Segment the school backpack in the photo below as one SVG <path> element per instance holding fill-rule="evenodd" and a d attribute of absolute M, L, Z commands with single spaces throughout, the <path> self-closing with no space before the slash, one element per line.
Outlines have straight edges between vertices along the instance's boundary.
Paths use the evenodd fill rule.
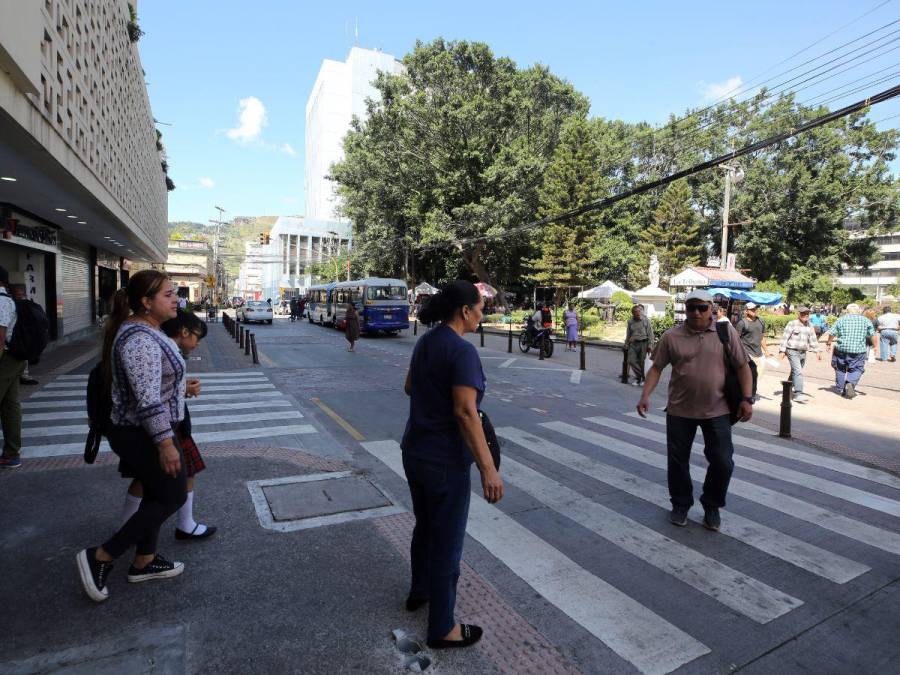
<path fill-rule="evenodd" d="M 110 419 L 112 407 L 111 389 L 105 380 L 101 361 L 94 366 L 89 375 L 86 391 L 86 404 L 89 422 L 89 430 L 84 452 L 84 461 L 89 464 L 93 464 L 99 451 L 101 439 L 106 432 Z"/>
<path fill-rule="evenodd" d="M 0 294 L 11 298 L 15 305 L 16 319 L 11 340 L 8 344 L 8 353 L 17 359 L 24 360 L 33 365 L 39 362 L 40 356 L 50 340 L 50 325 L 45 312 L 38 304 L 31 300 L 24 300 L 14 299 L 5 292 L 0 292 Z"/>

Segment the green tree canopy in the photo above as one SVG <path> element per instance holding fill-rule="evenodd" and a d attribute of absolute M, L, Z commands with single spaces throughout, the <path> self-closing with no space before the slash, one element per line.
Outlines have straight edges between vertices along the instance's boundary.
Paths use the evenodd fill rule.
<path fill-rule="evenodd" d="M 686 181 L 676 181 L 666 188 L 654 213 L 652 223 L 641 232 L 640 249 L 647 259 L 655 253 L 659 260 L 661 278 L 667 279 L 681 271 L 685 267 L 698 264 L 703 257 L 704 247 L 700 238 L 700 226 L 691 202 L 691 190 Z"/>

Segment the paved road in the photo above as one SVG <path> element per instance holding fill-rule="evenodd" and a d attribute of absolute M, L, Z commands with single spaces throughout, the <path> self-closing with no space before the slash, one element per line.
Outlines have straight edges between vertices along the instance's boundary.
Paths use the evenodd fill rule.
<path fill-rule="evenodd" d="M 505 341 L 490 338 L 481 353 L 489 385 L 485 405 L 505 442 L 502 471 L 508 493 L 497 508 L 473 494 L 457 618 L 483 624 L 489 632 L 478 649 L 430 656 L 441 672 L 886 672 L 900 658 L 900 477 L 799 443 L 781 442 L 762 428 L 747 424 L 736 433 L 737 465 L 721 533 L 703 530 L 698 506 L 687 529 L 668 524 L 663 421 L 659 410 L 645 422 L 631 415 L 638 390 L 615 382 L 615 358 L 581 374 L 574 355 L 559 352 L 550 360 L 505 351 Z M 110 526 L 123 489 L 109 454 L 95 468 L 75 470 L 83 439 L 83 385 L 89 362 L 45 382 L 24 405 L 28 462 L 17 475 L 0 475 L 2 603 L 22 608 L 8 620 L 3 672 L 36 672 L 58 663 L 115 664 L 119 671 L 145 669 L 150 658 L 165 671 L 399 672 L 403 662 L 388 636 L 395 627 L 422 637 L 425 617 L 403 613 L 410 517 L 403 512 L 308 529 L 281 531 L 274 525 L 257 487 L 293 476 L 349 471 L 370 481 L 399 506 L 409 508 L 398 447 L 409 404 L 401 388 L 414 336 L 364 338 L 352 355 L 338 331 L 278 319 L 273 326 L 255 326 L 263 365 L 254 368 L 216 325 L 189 366 L 203 378 L 204 393 L 192 407 L 196 434 L 212 468 L 201 476 L 200 515 L 225 527 L 208 545 L 175 549 L 189 567 L 181 579 L 145 589 L 128 588 L 114 577 L 108 604 L 94 607 L 79 595 L 70 561 L 75 551 Z M 697 449 L 695 477 L 702 476 L 702 453 Z"/>

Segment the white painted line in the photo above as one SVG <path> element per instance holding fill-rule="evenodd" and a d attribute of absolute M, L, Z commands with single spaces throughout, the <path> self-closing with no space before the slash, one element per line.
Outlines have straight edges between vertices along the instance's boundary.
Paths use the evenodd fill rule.
<path fill-rule="evenodd" d="M 201 395 L 206 392 L 214 393 L 218 392 L 235 391 L 250 391 L 273 390 L 276 388 L 274 384 L 268 383 L 252 384 L 229 385 L 209 384 L 204 384 L 202 388 Z"/>
<path fill-rule="evenodd" d="M 509 357 L 501 356 L 480 356 L 481 361 L 482 360 L 499 360 L 506 359 Z"/>
<path fill-rule="evenodd" d="M 511 366 L 512 369 L 518 369 L 535 370 L 553 372 L 571 372 L 571 369 L 565 368 L 544 367 L 532 366 Z"/>
<path fill-rule="evenodd" d="M 268 427 L 197 433 L 192 435 L 195 441 L 199 443 L 221 441 L 231 441 L 300 434 L 309 434 L 318 433 L 312 425 L 289 425 L 291 426 Z"/>
<path fill-rule="evenodd" d="M 598 577 L 590 573 L 496 507 L 489 506 L 479 495 L 473 495 L 470 505 L 467 532 L 493 555 L 542 596 L 640 671 L 646 673 L 668 673 L 710 652 L 709 648 Z M 394 441 L 377 441 L 360 444 L 401 477 L 405 478 L 399 445 Z"/>
<path fill-rule="evenodd" d="M 580 384 L 583 371 L 579 370 L 573 370 L 570 377 L 570 382 L 574 384 Z"/>
<path fill-rule="evenodd" d="M 218 378 L 210 378 L 202 374 L 188 374 L 186 378 L 193 379 L 199 379 L 201 382 L 209 384 L 232 384 L 236 383 L 263 384 L 269 383 L 269 380 L 263 375 L 258 375 L 252 378 L 226 378 L 222 377 Z M 71 389 L 75 386 L 80 386 L 85 387 L 87 383 L 86 378 L 84 382 L 68 381 L 57 381 L 46 384 L 42 389 Z"/>
<path fill-rule="evenodd" d="M 723 522 L 720 532 L 809 572 L 841 584 L 869 571 L 869 567 L 758 523 L 729 511 Z M 519 442 L 515 436 L 524 441 L 523 446 L 554 461 L 654 504 L 667 511 L 671 508 L 668 492 L 662 485 L 641 478 L 534 436 L 507 427 L 503 429 L 503 436 Z M 598 433 L 561 422 L 549 422 L 542 426 L 661 469 L 666 470 L 666 458 L 658 454 Z M 699 523 L 702 518 L 695 516 L 691 518 Z"/>
<path fill-rule="evenodd" d="M 900 478 L 879 470 L 855 464 L 825 455 L 819 455 L 780 445 L 755 439 L 733 432 L 732 437 L 734 444 L 819 467 L 825 468 L 840 473 L 860 478 L 900 490 Z M 652 423 L 665 426 L 666 422 L 666 417 L 658 415 L 648 415 L 647 420 Z M 637 412 L 631 412 L 626 415 L 639 419 Z"/>
<path fill-rule="evenodd" d="M 44 398 L 60 398 L 75 397 L 79 396 L 84 397 L 86 393 L 86 389 L 84 385 L 79 388 L 71 390 L 61 391 L 52 391 L 40 390 L 32 394 L 29 400 L 32 400 Z"/>
<path fill-rule="evenodd" d="M 515 358 L 509 358 L 499 365 L 498 368 L 507 368 L 515 362 L 518 359 L 514 357 Z"/>
<path fill-rule="evenodd" d="M 539 413 L 545 414 L 548 412 L 545 410 L 534 407 L 533 407 L 529 409 L 531 410 Z"/>
<path fill-rule="evenodd" d="M 704 555 L 578 493 L 506 456 L 503 463 L 504 479 L 528 493 L 544 504 L 624 550 L 755 621 L 764 624 L 800 606 L 803 602 Z"/>
<path fill-rule="evenodd" d="M 32 446 L 23 446 L 22 451 L 22 456 L 26 461 L 31 458 L 38 458 L 73 455 L 83 455 L 85 444 L 83 441 L 78 443 L 63 443 Z M 108 443 L 105 439 L 101 441 L 100 452 L 109 452 L 110 448 Z"/>
<path fill-rule="evenodd" d="M 86 436 L 88 432 L 88 424 L 73 425 L 44 426 L 36 427 L 26 427 L 22 429 L 22 438 L 37 438 L 53 436 L 81 434 Z M 27 445 L 23 447 L 27 448 Z"/>
<path fill-rule="evenodd" d="M 55 380 L 83 380 L 86 382 L 90 374 L 66 374 L 58 376 Z"/>
<path fill-rule="evenodd" d="M 191 372 L 187 373 L 188 377 L 209 378 L 252 378 L 265 377 L 265 374 L 257 370 L 243 370 L 245 371 L 207 372 Z M 65 374 L 54 379 L 57 381 L 87 381 L 89 374 Z"/>
<path fill-rule="evenodd" d="M 262 412 L 243 414 L 227 414 L 223 415 L 191 416 L 191 422 L 192 426 L 202 426 L 216 424 L 226 424 L 242 422 L 251 422 L 277 420 L 297 419 L 304 418 L 303 414 L 298 411 L 289 411 Z"/>
<path fill-rule="evenodd" d="M 900 501 L 869 493 L 863 490 L 769 463 L 742 456 L 734 456 L 734 462 L 737 467 L 790 483 L 894 516 L 900 517 Z M 667 439 L 664 433 L 653 431 L 629 421 L 619 420 L 603 417 L 590 417 L 587 421 L 665 444 Z M 693 448 L 702 451 L 703 445 L 695 442 Z"/>
<path fill-rule="evenodd" d="M 266 409 L 274 407 L 290 407 L 292 402 L 286 400 L 268 400 L 261 402 L 247 402 L 225 403 L 201 404 L 189 403 L 189 408 L 190 412 L 213 411 L 249 409 Z"/>
<path fill-rule="evenodd" d="M 42 421 L 52 421 L 64 419 L 79 419 L 84 420 L 88 417 L 85 409 L 80 410 L 64 411 L 60 411 L 45 413 L 41 413 L 23 414 L 22 418 L 23 424 Z"/>
<path fill-rule="evenodd" d="M 215 400 L 254 400 L 272 398 L 283 398 L 284 396 L 281 392 L 275 391 L 256 391 L 247 393 L 208 393 L 202 392 L 198 400 L 204 401 Z"/>
<path fill-rule="evenodd" d="M 72 408 L 86 408 L 86 403 L 83 395 L 80 399 L 62 400 L 55 400 L 33 401 L 30 399 L 22 401 L 21 406 L 24 410 L 37 409 L 49 409 Z"/>

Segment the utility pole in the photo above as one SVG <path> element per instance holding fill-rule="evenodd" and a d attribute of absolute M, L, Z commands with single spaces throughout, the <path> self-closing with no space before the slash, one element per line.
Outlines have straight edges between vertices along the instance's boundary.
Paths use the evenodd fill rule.
<path fill-rule="evenodd" d="M 741 181 L 744 176 L 743 170 L 736 166 L 727 164 L 720 165 L 725 171 L 725 189 L 723 206 L 722 225 L 722 234 L 720 260 L 720 269 L 725 270 L 727 266 L 728 236 L 729 218 L 731 190 L 731 186 Z"/>
<path fill-rule="evenodd" d="M 216 275 L 216 287 L 215 291 L 222 297 L 222 293 L 219 289 L 223 289 L 223 276 L 224 266 L 220 259 L 219 246 L 220 227 L 224 224 L 223 219 L 224 209 L 218 206 L 213 207 L 219 212 L 219 216 L 218 220 L 210 221 L 216 225 L 213 246 L 214 263 L 213 268 Z"/>

